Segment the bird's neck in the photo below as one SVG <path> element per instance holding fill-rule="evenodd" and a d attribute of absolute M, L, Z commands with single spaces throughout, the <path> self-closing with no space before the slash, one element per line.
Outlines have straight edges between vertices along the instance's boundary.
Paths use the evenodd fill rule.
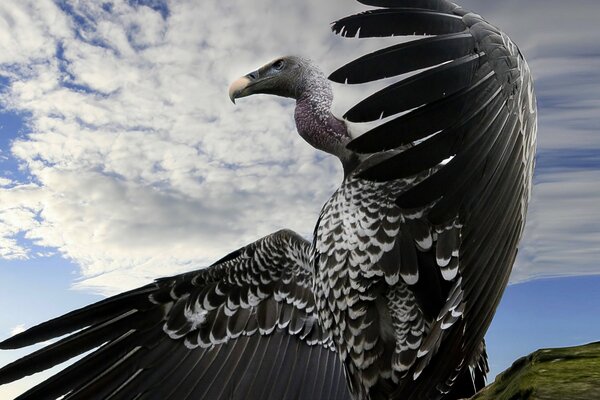
<path fill-rule="evenodd" d="M 318 149 L 337 156 L 342 162 L 346 175 L 356 165 L 356 155 L 347 149 L 346 145 L 351 139 L 345 122 L 335 117 L 331 112 L 333 96 L 330 84 L 324 77 L 318 77 L 308 83 L 296 99 L 295 120 L 298 132 L 309 144 Z"/>

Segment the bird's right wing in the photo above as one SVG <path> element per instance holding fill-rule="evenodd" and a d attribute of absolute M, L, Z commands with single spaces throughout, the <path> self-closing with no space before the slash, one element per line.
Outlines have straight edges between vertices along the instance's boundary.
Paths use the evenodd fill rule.
<path fill-rule="evenodd" d="M 0 385 L 46 369 L 95 348 L 90 354 L 23 394 L 19 399 L 58 398 L 66 394 L 65 399 L 195 399 L 349 399 L 343 371 L 329 337 L 324 334 L 317 321 L 311 285 L 310 244 L 292 231 L 279 231 L 234 252 L 207 268 L 160 280 L 146 286 L 107 299 L 41 324 L 0 343 L 0 349 L 19 348 L 76 332 L 0 369 Z"/>
<path fill-rule="evenodd" d="M 537 125 L 536 102 L 530 70 L 520 51 L 507 35 L 481 17 L 447 0 L 358 0 L 378 8 L 341 19 L 332 25 L 333 31 L 347 38 L 368 38 L 417 35 L 426 37 L 396 44 L 356 59 L 331 74 L 330 79 L 340 83 L 359 84 L 397 76 L 400 80 L 369 96 L 350 109 L 343 117 L 352 122 L 371 122 L 391 117 L 347 145 L 353 151 L 378 156 L 381 161 L 358 172 L 357 176 L 373 183 L 405 182 L 413 185 L 394 200 L 402 211 L 400 235 L 402 265 L 399 273 L 414 290 L 420 283 L 429 284 L 430 293 L 436 281 L 422 276 L 428 264 L 437 267 L 443 283 L 451 284 L 443 304 L 433 315 L 432 326 L 420 345 L 410 375 L 411 383 L 397 389 L 394 399 L 438 399 L 455 389 L 458 378 L 470 371 L 485 371 L 482 340 L 508 281 L 523 230 L 533 174 Z"/>

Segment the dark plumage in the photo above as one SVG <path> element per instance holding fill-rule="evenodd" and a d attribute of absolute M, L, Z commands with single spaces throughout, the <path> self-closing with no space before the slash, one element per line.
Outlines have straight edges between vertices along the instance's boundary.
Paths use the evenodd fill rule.
<path fill-rule="evenodd" d="M 348 121 L 365 122 L 393 116 L 353 141 L 347 123 L 330 113 L 333 92 L 327 79 L 310 61 L 297 57 L 282 57 L 237 80 L 229 90 L 232 100 L 260 92 L 296 99 L 295 119 L 299 134 L 312 146 L 338 156 L 345 170 L 345 180 L 321 210 L 311 244 L 291 231 L 278 231 L 225 257 L 208 268 L 168 278 L 100 302 L 42 324 L 0 343 L 2 349 L 22 347 L 75 331 L 72 335 L 0 369 L 0 384 L 40 371 L 100 345 L 100 349 L 24 394 L 22 399 L 65 397 L 69 399 L 109 398 L 114 399 L 456 399 L 470 396 L 484 385 L 488 364 L 483 338 L 508 280 L 523 228 L 531 184 L 537 127 L 535 98 L 528 66 L 510 38 L 477 15 L 445 0 L 361 0 L 364 4 L 383 7 L 334 22 L 332 30 L 343 36 L 437 35 L 386 48 L 360 58 L 336 70 L 329 79 L 345 84 L 364 83 L 429 67 L 366 98 L 345 114 Z"/>

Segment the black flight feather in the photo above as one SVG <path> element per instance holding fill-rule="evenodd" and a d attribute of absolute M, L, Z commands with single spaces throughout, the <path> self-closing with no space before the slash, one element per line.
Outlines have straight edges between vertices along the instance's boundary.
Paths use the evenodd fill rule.
<path fill-rule="evenodd" d="M 399 35 L 440 35 L 461 32 L 465 30 L 465 25 L 459 16 L 426 10 L 412 9 L 377 9 L 341 19 L 332 24 L 332 29 L 335 33 L 345 37 L 353 37 L 357 36 L 361 38 L 372 37 L 381 37 Z"/>

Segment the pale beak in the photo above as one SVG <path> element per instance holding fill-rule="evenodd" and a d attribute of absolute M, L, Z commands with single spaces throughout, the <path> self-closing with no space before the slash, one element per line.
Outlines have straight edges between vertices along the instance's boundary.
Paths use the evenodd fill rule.
<path fill-rule="evenodd" d="M 232 102 L 235 104 L 235 99 L 241 97 L 245 97 L 244 90 L 247 88 L 251 81 L 247 76 L 243 76 L 234 81 L 229 88 L 229 96 Z"/>

